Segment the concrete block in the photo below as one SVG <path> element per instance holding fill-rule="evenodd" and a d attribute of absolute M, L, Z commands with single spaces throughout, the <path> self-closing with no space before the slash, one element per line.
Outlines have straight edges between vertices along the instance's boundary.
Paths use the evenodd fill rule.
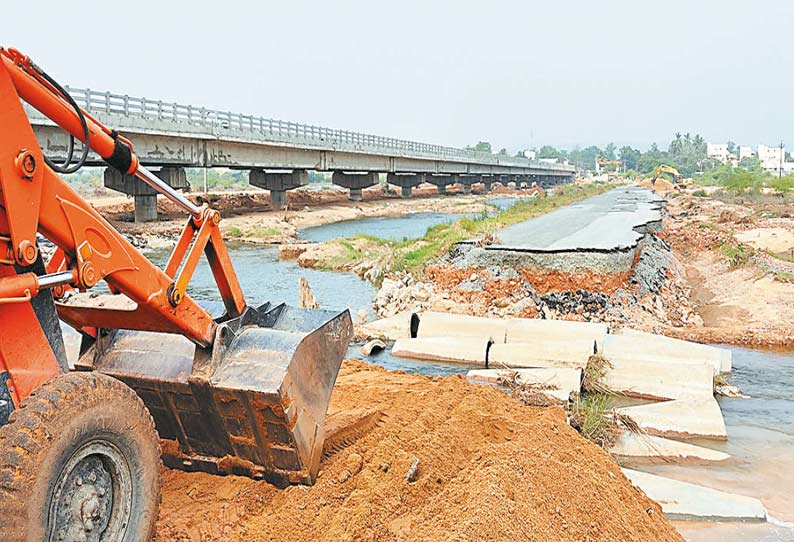
<path fill-rule="evenodd" d="M 429 338 L 420 338 L 398 339 L 392 349 L 392 355 L 398 357 L 421 360 L 450 362 L 479 365 L 484 367 L 489 343 L 488 339 L 480 338 L 442 337 L 433 337 Z"/>
<path fill-rule="evenodd" d="M 629 431 L 624 431 L 612 447 L 609 452 L 621 458 L 642 459 L 655 459 L 667 462 L 719 462 L 729 459 L 730 455 L 719 451 L 657 436 L 633 433 Z"/>
<path fill-rule="evenodd" d="M 657 354 L 688 360 L 699 361 L 707 361 L 712 364 L 717 372 L 730 372 L 732 367 L 732 354 L 730 350 L 649 333 L 631 329 L 622 329 L 610 339 L 610 347 L 616 354 L 625 351 L 631 350 L 638 354 L 630 338 L 642 341 L 642 351 Z M 622 340 L 618 337 L 627 337 Z"/>
<path fill-rule="evenodd" d="M 532 342 L 520 342 L 494 343 L 489 350 L 489 367 L 497 368 L 501 366 L 512 367 L 530 367 L 571 368 L 583 369 L 594 350 L 593 342 L 587 338 L 560 339 L 555 337 L 546 339 L 540 338 Z"/>
<path fill-rule="evenodd" d="M 420 338 L 435 337 L 456 337 L 471 338 L 475 337 L 489 339 L 496 343 L 504 343 L 507 331 L 506 320 L 465 315 L 427 311 L 418 315 L 419 319 L 419 324 L 416 336 Z"/>
<path fill-rule="evenodd" d="M 677 358 L 668 358 L 661 356 L 634 359 L 612 357 L 608 354 L 611 337 L 607 337 L 607 349 L 604 354 L 609 362 L 601 382 L 611 391 L 628 396 L 652 399 L 707 399 L 713 396 L 713 366 L 704 362 L 688 363 L 679 363 Z"/>
<path fill-rule="evenodd" d="M 629 417 L 637 423 L 639 427 L 647 433 L 656 436 L 678 438 L 707 438 L 721 440 L 727 440 L 727 434 L 724 420 L 719 406 L 716 400 L 712 397 L 704 399 L 682 399 L 620 408 L 616 409 L 618 413 Z"/>
<path fill-rule="evenodd" d="M 766 511 L 761 501 L 755 498 L 720 491 L 702 486 L 670 479 L 639 471 L 624 468 L 622 471 L 632 484 L 640 489 L 651 499 L 659 503 L 664 513 L 669 519 L 678 520 L 717 521 L 765 521 L 767 517 Z"/>
<path fill-rule="evenodd" d="M 567 368 L 532 368 L 511 370 L 501 369 L 475 369 L 468 372 L 467 377 L 470 381 L 494 384 L 499 383 L 500 379 L 511 378 L 515 375 L 515 383 L 520 384 L 537 385 L 547 389 L 538 389 L 559 400 L 567 401 L 572 392 L 581 392 L 582 373 L 581 369 Z"/>
<path fill-rule="evenodd" d="M 519 318 L 512 318 L 505 321 L 507 335 L 506 342 L 539 342 L 546 339 L 555 340 L 572 340 L 587 339 L 594 343 L 598 351 L 602 351 L 605 338 L 608 332 L 607 324 L 597 323 L 568 321 L 562 320 L 551 320 Z"/>
<path fill-rule="evenodd" d="M 413 314 L 412 311 L 405 311 L 392 316 L 367 323 L 357 327 L 356 336 L 369 339 L 377 338 L 393 342 L 401 338 L 411 338 L 411 323 Z"/>

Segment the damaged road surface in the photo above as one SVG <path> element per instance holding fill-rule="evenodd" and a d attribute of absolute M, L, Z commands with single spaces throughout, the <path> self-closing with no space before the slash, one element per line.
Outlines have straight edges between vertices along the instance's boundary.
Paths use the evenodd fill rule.
<path fill-rule="evenodd" d="M 654 192 L 640 187 L 630 186 L 619 188 L 501 230 L 498 236 L 501 241 L 490 246 L 487 250 L 504 250 L 524 252 L 543 252 L 554 253 L 591 251 L 608 252 L 636 247 L 639 241 L 647 231 L 656 231 L 661 228 L 661 210 L 664 200 Z"/>

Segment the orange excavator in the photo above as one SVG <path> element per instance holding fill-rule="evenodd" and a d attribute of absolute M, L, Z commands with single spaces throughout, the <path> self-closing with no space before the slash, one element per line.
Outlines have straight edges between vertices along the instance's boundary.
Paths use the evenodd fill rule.
<path fill-rule="evenodd" d="M 301 309 L 282 304 L 251 306 L 245 300 L 220 233 L 218 211 L 196 205 L 141 165 L 131 142 L 84 111 L 54 79 L 16 49 L 0 49 L 0 404 L 0 538 L 5 541 L 146 541 L 153 535 L 159 506 L 161 466 L 214 473 L 245 475 L 281 486 L 315 482 L 322 453 L 325 418 L 331 392 L 352 332 L 350 313 Z M 164 269 L 152 264 L 59 176 L 77 171 L 91 150 L 103 158 L 109 166 L 146 183 L 190 215 Z M 69 133 L 68 160 L 58 164 L 44 156 L 24 109 L 23 100 Z M 188 285 L 203 253 L 207 257 L 223 306 L 202 306 L 188 294 Z M 80 357 L 71 368 L 67 362 L 59 318 L 82 334 Z M 41 251 L 42 237 L 57 247 L 45 263 Z M 74 139 L 83 143 L 76 157 Z"/>

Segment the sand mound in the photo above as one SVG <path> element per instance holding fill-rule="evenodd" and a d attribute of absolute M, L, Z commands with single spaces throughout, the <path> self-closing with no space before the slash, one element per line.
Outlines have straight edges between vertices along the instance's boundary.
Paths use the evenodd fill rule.
<path fill-rule="evenodd" d="M 566 424 L 562 409 L 524 407 L 494 388 L 470 385 L 461 377 L 431 378 L 385 371 L 356 361 L 344 363 L 332 399 L 332 411 L 379 408 L 385 413 L 382 423 L 353 444 L 326 459 L 315 487 L 295 486 L 281 492 L 266 483 L 240 478 L 167 471 L 157 541 L 264 541 L 415 540 L 654 541 L 683 540 L 664 518 L 658 506 L 635 490 L 606 453 L 584 440 Z M 415 482 L 407 482 L 405 476 L 417 458 L 419 463 Z"/>

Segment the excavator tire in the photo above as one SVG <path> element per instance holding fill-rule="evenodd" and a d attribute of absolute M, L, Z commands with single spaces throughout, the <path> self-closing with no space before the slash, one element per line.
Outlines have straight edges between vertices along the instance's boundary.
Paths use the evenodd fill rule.
<path fill-rule="evenodd" d="M 160 500 L 161 466 L 159 439 L 149 412 L 133 390 L 116 379 L 101 374 L 85 372 L 63 374 L 34 392 L 12 414 L 7 424 L 0 429 L 0 539 L 6 542 L 76 541 L 95 542 L 147 542 L 154 534 Z"/>

